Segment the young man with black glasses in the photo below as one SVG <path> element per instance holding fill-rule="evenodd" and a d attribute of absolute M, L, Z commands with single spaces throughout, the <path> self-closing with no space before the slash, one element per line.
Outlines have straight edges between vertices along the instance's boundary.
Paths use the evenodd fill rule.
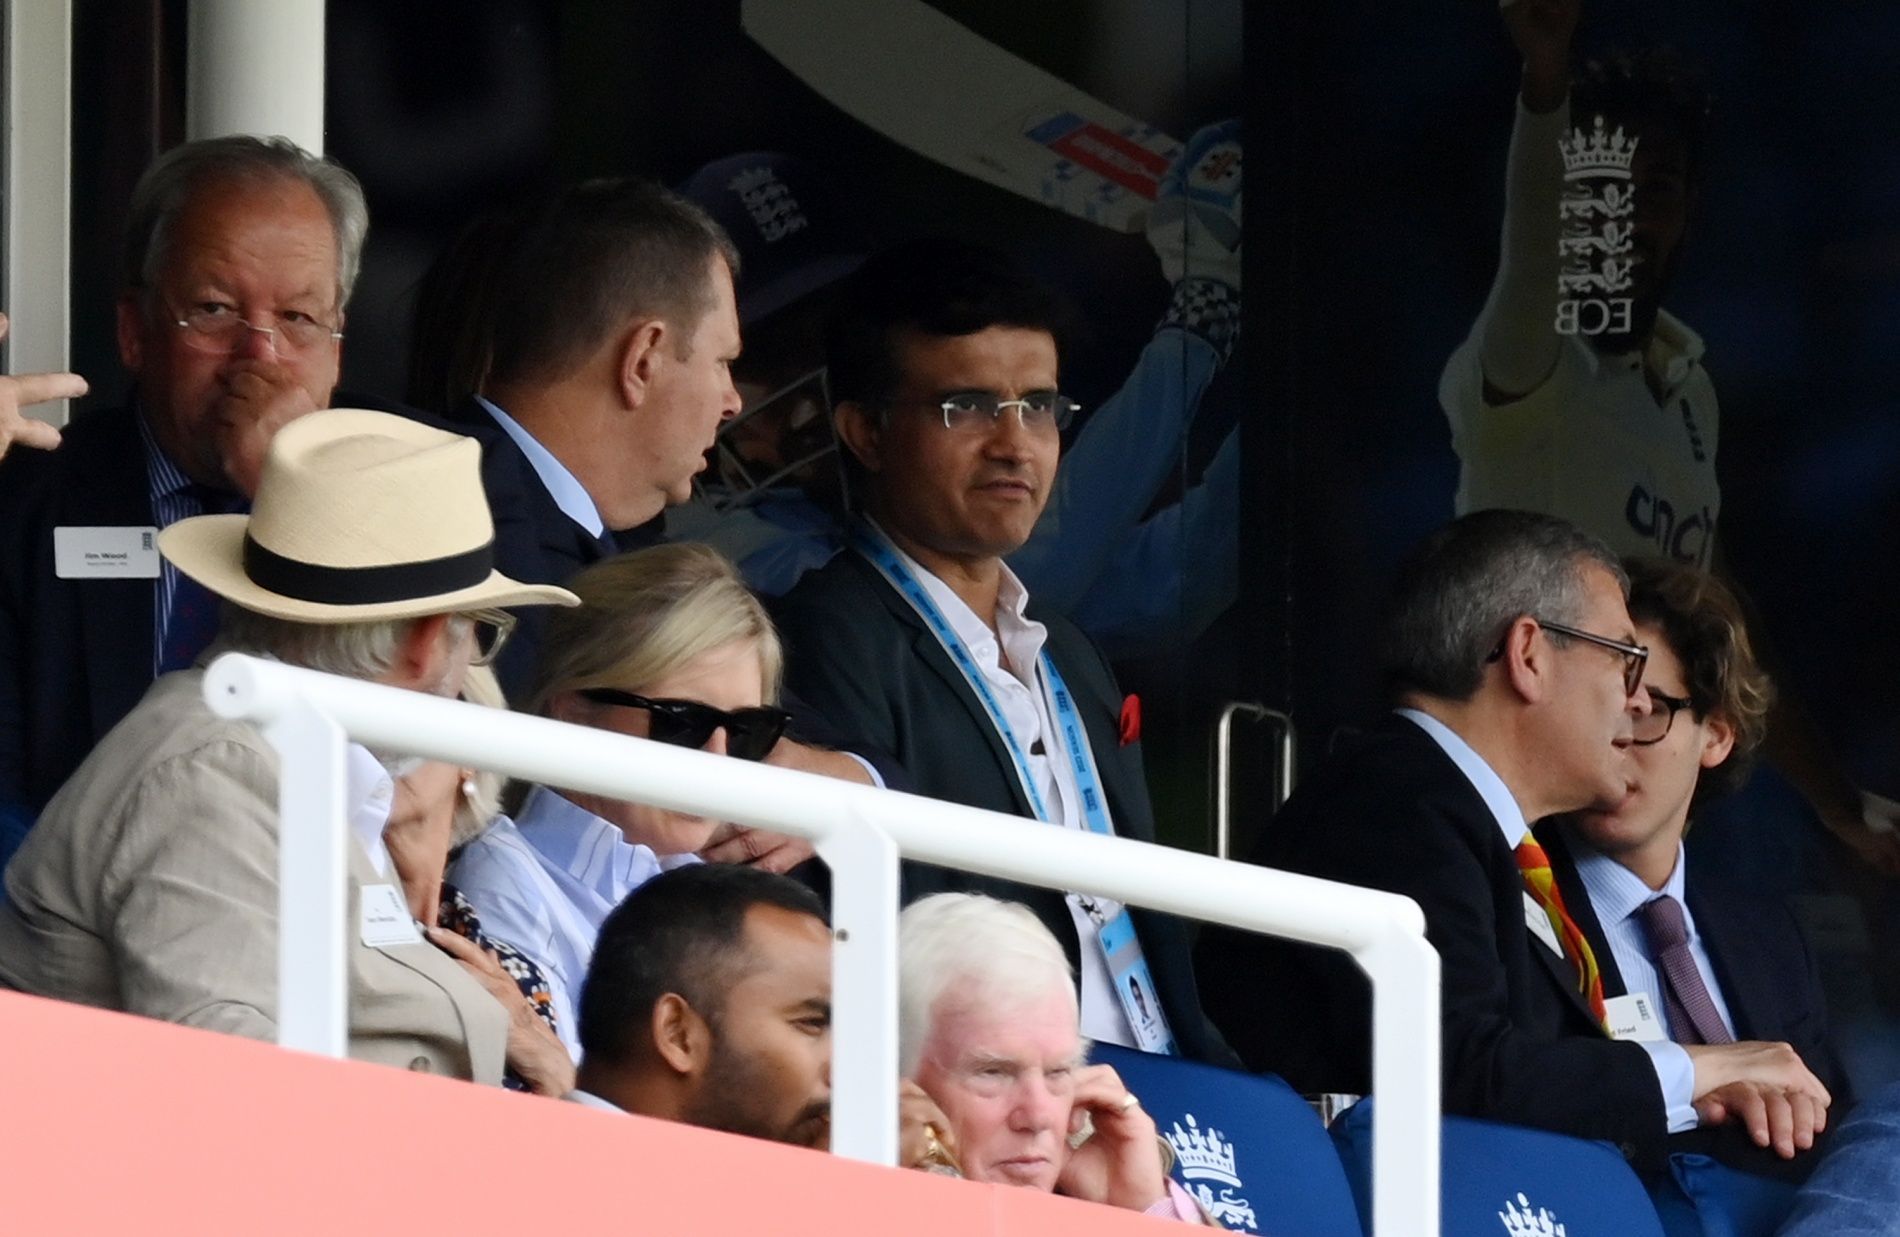
<path fill-rule="evenodd" d="M 1695 809 L 1742 785 L 1766 728 L 1773 686 L 1756 661 L 1738 603 L 1718 578 L 1692 567 L 1659 560 L 1631 560 L 1630 608 L 1639 641 L 1650 649 L 1643 680 L 1652 710 L 1635 723 L 1629 791 L 1617 804 L 1575 814 L 1562 823 L 1575 874 L 1559 872 L 1584 933 L 1593 943 L 1611 999 L 1630 1009 L 1632 1031 L 1661 1044 L 1658 1068 L 1688 1073 L 1690 1045 L 1721 1045 L 1741 1040 L 1784 1041 L 1830 1089 L 1840 1074 L 1825 1043 L 1825 1011 L 1816 967 L 1790 911 L 1775 900 L 1727 889 L 1689 871 L 1682 841 Z M 1804 1172 L 1826 1115 L 1799 1093 L 1767 1096 L 1751 1127 L 1765 1121 L 1776 1150 Z M 1780 1167 L 1728 1126 L 1689 1137 L 1730 1162 L 1759 1170 Z M 1698 1103 L 1694 1116 L 1711 1121 L 1720 1111 Z"/>
<path fill-rule="evenodd" d="M 1267 866 L 1401 893 L 1417 901 L 1442 962 L 1444 1110 L 1616 1142 L 1627 1159 L 1660 1167 L 1675 1129 L 1737 1119 L 1766 1144 L 1770 1104 L 1824 1116 L 1828 1092 L 1786 1044 L 1673 1045 L 1618 1034 L 1624 1013 L 1605 977 L 1604 949 L 1579 927 L 1577 891 L 1566 887 L 1560 832 L 1542 819 L 1556 813 L 1615 809 L 1638 777 L 1631 744 L 1653 712 L 1642 678 L 1649 655 L 1626 609 L 1627 576 L 1601 541 L 1552 516 L 1493 509 L 1464 516 L 1433 535 L 1407 561 L 1387 610 L 1378 654 L 1396 712 L 1333 755 L 1301 784 L 1249 857 Z M 1253 1068 L 1278 1072 L 1301 1091 L 1363 1093 L 1370 1087 L 1370 992 L 1364 977 L 1342 953 L 1242 933 L 1208 930 L 1198 959 L 1209 1008 Z"/>

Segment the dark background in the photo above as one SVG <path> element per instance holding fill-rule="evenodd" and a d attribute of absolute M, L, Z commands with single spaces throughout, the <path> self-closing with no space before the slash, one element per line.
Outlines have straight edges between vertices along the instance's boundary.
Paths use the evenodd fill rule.
<path fill-rule="evenodd" d="M 1442 364 L 1470 328 L 1492 276 L 1517 63 L 1493 0 L 936 0 L 939 7 L 1010 50 L 1178 137 L 1230 115 L 1245 117 L 1249 158 L 1246 347 L 1204 405 L 1203 425 L 1176 462 L 1181 484 L 1193 479 L 1224 425 L 1240 419 L 1246 448 L 1241 604 L 1193 648 L 1121 668 L 1146 705 L 1147 745 L 1164 835 L 1184 846 L 1209 844 L 1208 735 L 1222 701 L 1250 697 L 1293 712 L 1308 763 L 1338 725 L 1363 722 L 1381 707 L 1370 655 L 1373 614 L 1401 553 L 1450 514 L 1457 467 L 1435 391 Z M 1888 591 L 1900 513 L 1900 5 L 1864 0 L 1602 0 L 1586 4 L 1577 52 L 1667 41 L 1703 66 L 1717 99 L 1708 179 L 1668 307 L 1704 337 L 1721 408 L 1722 554 L 1764 615 L 1783 690 L 1803 700 L 1860 784 L 1900 797 L 1900 629 Z M 744 150 L 784 150 L 832 169 L 876 238 L 951 231 L 1006 247 L 1073 296 L 1091 329 L 1064 369 L 1087 406 L 1115 388 L 1163 307 L 1166 290 L 1144 240 L 1112 234 L 936 167 L 839 114 L 743 37 L 736 0 L 492 0 L 422 4 L 331 0 L 328 151 L 363 178 L 375 223 L 347 328 L 345 385 L 398 395 L 414 284 L 454 228 L 479 208 L 549 179 L 637 172 L 677 183 L 705 161 Z M 76 5 L 75 361 L 102 401 L 121 395 L 109 316 L 125 194 L 149 156 L 181 138 L 184 5 L 177 0 Z M 1802 898 L 1864 1059 L 1900 1075 L 1900 1043 L 1876 1011 L 1900 989 L 1886 945 L 1900 927 L 1893 891 L 1854 868 L 1771 772 L 1691 838 L 1697 849 L 1744 881 Z M 1243 839 L 1267 817 L 1266 744 L 1243 727 L 1236 818 Z"/>

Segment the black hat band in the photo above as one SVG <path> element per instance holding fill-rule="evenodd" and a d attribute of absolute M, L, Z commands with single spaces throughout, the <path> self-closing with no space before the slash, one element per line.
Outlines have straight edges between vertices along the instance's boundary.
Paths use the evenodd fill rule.
<path fill-rule="evenodd" d="M 493 571 L 493 540 L 466 552 L 433 559 L 375 566 L 343 567 L 309 563 L 280 555 L 256 542 L 247 531 L 243 548 L 243 567 L 248 578 L 258 586 L 281 596 L 319 604 L 360 605 L 407 601 L 456 592 L 482 584 Z"/>

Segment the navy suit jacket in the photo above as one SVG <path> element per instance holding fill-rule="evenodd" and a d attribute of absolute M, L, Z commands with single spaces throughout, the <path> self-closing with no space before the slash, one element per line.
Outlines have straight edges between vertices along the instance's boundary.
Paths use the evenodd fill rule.
<path fill-rule="evenodd" d="M 518 445 L 478 403 L 471 399 L 456 410 L 451 428 L 475 438 L 483 445 L 483 476 L 492 493 L 516 494 L 510 515 L 511 536 L 498 539 L 498 570 L 527 583 L 563 584 L 585 568 L 614 555 L 658 544 L 664 537 L 663 515 L 636 527 L 596 537 L 580 526 L 559 507 Z M 788 689 L 780 703 L 793 715 L 788 732 L 804 743 L 851 752 L 872 764 L 888 788 L 909 789 L 903 768 L 884 751 L 842 731 Z M 511 701 L 519 701 L 532 677 L 546 627 L 546 607 L 525 607 L 515 612 L 518 624 L 495 669 Z"/>
<path fill-rule="evenodd" d="M 1441 961 L 1443 1101 L 1447 1113 L 1502 1120 L 1615 1143 L 1628 1160 L 1660 1166 L 1668 1150 L 1666 1117 L 1653 1068 L 1641 1046 L 1607 1039 L 1577 991 L 1571 966 L 1527 930 L 1522 879 L 1496 820 L 1463 773 L 1426 733 L 1408 719 L 1392 716 L 1334 753 L 1297 790 L 1261 835 L 1249 860 L 1266 866 L 1404 894 L 1419 902 Z M 1207 1007 L 1253 1069 L 1279 1073 L 1302 1092 L 1367 1093 L 1370 1089 L 1370 985 L 1345 954 L 1268 937 L 1211 928 L 1204 933 L 1197 959 Z"/>
<path fill-rule="evenodd" d="M 60 447 L 50 452 L 15 450 L 0 465 L 0 536 L 8 550 L 0 559 L 0 802 L 14 802 L 35 815 L 93 747 L 140 699 L 153 679 L 155 580 L 73 580 L 57 578 L 53 556 L 53 529 L 72 526 L 153 526 L 156 521 L 150 498 L 145 447 L 132 409 L 118 408 L 88 412 L 65 430 Z M 527 556 L 526 546 L 533 533 L 528 501 L 541 487 L 527 487 L 513 461 L 485 450 L 483 480 L 495 526 L 497 564 L 504 572 Z M 337 392 L 336 406 L 367 407 L 399 413 L 440 429 L 467 433 L 467 428 L 379 401 Z"/>
<path fill-rule="evenodd" d="M 786 680 L 836 725 L 895 755 L 919 794 L 1025 817 L 1033 815 L 1003 742 L 952 661 L 908 604 L 858 554 L 847 552 L 807 575 L 773 607 L 786 647 Z M 1121 745 L 1119 723 L 1123 697 L 1101 653 L 1077 627 L 1058 616 L 1036 615 L 1049 629 L 1047 648 L 1079 707 L 1117 835 L 1153 842 L 1154 825 L 1138 744 Z M 1224 1065 L 1235 1063 L 1232 1052 L 1203 1014 L 1194 984 L 1186 925 L 1171 916 L 1134 909 L 1135 926 L 1176 1039 L 1184 1054 Z M 903 865 L 905 901 L 947 889 L 980 892 L 1029 905 L 1078 961 L 1080 944 L 1063 893 L 915 863 Z"/>
<path fill-rule="evenodd" d="M 1686 899 L 1739 1039 L 1788 1042 L 1834 1097 L 1830 1111 L 1836 1119 L 1851 1106 L 1844 1073 L 1828 1041 L 1825 1002 L 1818 968 L 1792 910 L 1781 899 L 1749 893 L 1711 880 L 1692 867 L 1685 874 Z M 1825 1131 L 1813 1149 L 1788 1162 L 1756 1146 L 1738 1124 L 1690 1130 L 1670 1137 L 1670 1150 L 1708 1154 L 1744 1171 L 1785 1178 L 1803 1178 L 1827 1147 Z M 1596 954 L 1607 997 L 1629 992 L 1568 849 L 1563 828 L 1540 824 L 1537 835 L 1544 840 L 1565 902 Z"/>
<path fill-rule="evenodd" d="M 514 579 L 535 584 L 562 584 L 586 567 L 609 556 L 610 549 L 561 510 L 518 445 L 478 403 L 471 399 L 452 413 L 450 428 L 476 439 L 483 446 L 483 479 L 492 499 L 498 493 L 518 496 L 510 513 L 511 536 L 498 540 L 498 569 Z M 517 627 L 494 668 L 510 701 L 518 701 L 532 677 L 546 623 L 546 606 L 516 610 Z M 620 548 L 633 548 L 658 541 L 658 521 L 623 535 L 628 539 Z"/>
<path fill-rule="evenodd" d="M 54 529 L 65 526 L 154 526 L 144 445 L 132 410 L 98 409 L 72 422 L 55 451 L 13 450 L 0 468 L 0 658 L 0 801 L 16 803 L 35 816 L 100 738 L 135 705 L 153 679 L 155 581 L 151 579 L 74 580 L 57 578 L 54 559 Z"/>

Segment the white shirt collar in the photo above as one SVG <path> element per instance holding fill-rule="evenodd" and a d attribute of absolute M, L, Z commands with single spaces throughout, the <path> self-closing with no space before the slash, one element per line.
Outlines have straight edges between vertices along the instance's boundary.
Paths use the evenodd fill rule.
<path fill-rule="evenodd" d="M 1672 898 L 1687 911 L 1684 853 L 1682 843 L 1678 843 L 1675 864 L 1662 890 L 1653 890 L 1637 875 L 1612 858 L 1599 852 L 1571 830 L 1566 833 L 1579 874 L 1589 892 L 1591 903 L 1599 918 L 1606 926 L 1626 919 L 1649 901 L 1664 895 Z"/>
<path fill-rule="evenodd" d="M 1506 784 L 1479 754 L 1454 731 L 1439 720 L 1417 709 L 1399 708 L 1396 712 L 1419 726 L 1445 753 L 1465 776 L 1490 810 L 1508 846 L 1514 850 L 1530 830 L 1518 803 Z"/>
<path fill-rule="evenodd" d="M 393 805 L 394 782 L 385 766 L 367 748 L 352 742 L 347 746 L 345 756 L 346 791 L 351 831 L 380 877 L 390 875 L 391 862 L 383 837 Z"/>
<path fill-rule="evenodd" d="M 876 521 L 866 517 L 867 522 L 880 534 L 899 560 L 917 579 L 963 643 L 973 650 L 992 645 L 999 640 L 1015 653 L 1017 637 L 1029 636 L 1037 649 L 1046 635 L 1046 627 L 1026 617 L 1028 598 L 1026 587 L 1005 561 L 999 561 L 1001 575 L 998 594 L 995 631 L 946 583 L 902 549 Z"/>
<path fill-rule="evenodd" d="M 605 534 L 604 521 L 590 495 L 567 467 L 541 444 L 523 427 L 499 407 L 484 397 L 476 396 L 477 400 L 522 451 L 556 505 L 578 525 L 597 538 Z"/>
<path fill-rule="evenodd" d="M 562 1098 L 567 1101 L 603 1111 L 626 1114 L 626 1110 L 592 1093 L 577 1088 L 565 1094 Z"/>

